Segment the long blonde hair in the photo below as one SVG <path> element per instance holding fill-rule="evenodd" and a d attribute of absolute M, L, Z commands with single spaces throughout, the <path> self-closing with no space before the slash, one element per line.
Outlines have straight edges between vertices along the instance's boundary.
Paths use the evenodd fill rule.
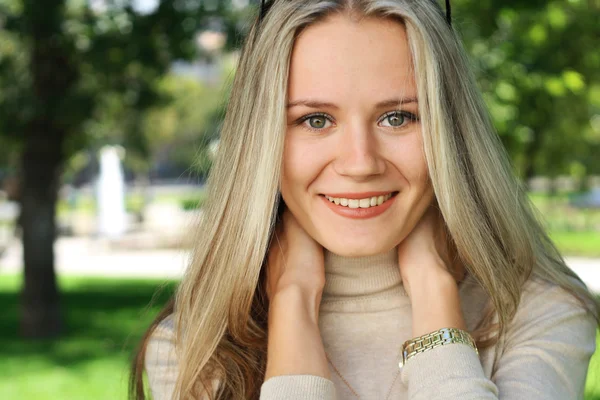
<path fill-rule="evenodd" d="M 176 398 L 196 398 L 204 391 L 211 393 L 211 379 L 218 377 L 220 384 L 216 398 L 258 399 L 266 365 L 267 333 L 267 303 L 263 284 L 265 259 L 280 203 L 278 194 L 286 119 L 287 85 L 290 59 L 295 39 L 303 29 L 335 13 L 344 13 L 350 18 L 372 17 L 394 19 L 405 26 L 412 54 L 417 84 L 425 154 L 435 195 L 456 252 L 467 269 L 490 296 L 489 308 L 480 325 L 473 333 L 480 349 L 493 345 L 504 332 L 518 306 L 524 282 L 533 275 L 560 285 L 577 297 L 598 319 L 598 304 L 567 266 L 537 219 L 525 192 L 513 174 L 508 158 L 493 128 L 457 34 L 447 23 L 435 0 L 287 0 L 274 2 L 263 21 L 252 26 L 242 51 L 221 133 L 220 149 L 208 180 L 208 195 L 189 267 L 172 301 L 158 317 L 143 339 L 133 367 L 130 394 L 132 398 L 144 399 L 143 368 L 146 345 L 154 327 L 168 315 L 174 313 L 179 367 L 176 388 Z"/>

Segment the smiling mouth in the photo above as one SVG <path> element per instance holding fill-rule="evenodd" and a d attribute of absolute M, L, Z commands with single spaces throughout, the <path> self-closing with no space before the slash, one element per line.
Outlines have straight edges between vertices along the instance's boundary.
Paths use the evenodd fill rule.
<path fill-rule="evenodd" d="M 370 208 L 379 206 L 398 194 L 400 192 L 396 191 L 385 195 L 376 196 L 360 199 L 339 198 L 323 195 L 328 201 L 337 205 L 353 209 L 364 208 Z"/>

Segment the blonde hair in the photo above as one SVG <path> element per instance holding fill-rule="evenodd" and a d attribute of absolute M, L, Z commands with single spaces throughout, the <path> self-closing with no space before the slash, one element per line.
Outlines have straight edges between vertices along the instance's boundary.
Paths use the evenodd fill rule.
<path fill-rule="evenodd" d="M 175 319 L 179 372 L 175 391 L 177 398 L 197 398 L 212 387 L 211 379 L 218 377 L 220 384 L 216 398 L 258 399 L 266 364 L 268 306 L 263 284 L 265 259 L 280 203 L 278 195 L 286 118 L 287 86 L 290 57 L 295 39 L 303 29 L 335 13 L 344 13 L 351 18 L 375 17 L 394 19 L 405 26 L 412 54 L 417 85 L 425 153 L 435 195 L 456 252 L 470 274 L 474 276 L 490 297 L 489 307 L 479 327 L 473 333 L 480 349 L 493 345 L 504 332 L 518 306 L 524 282 L 533 275 L 557 284 L 574 294 L 598 320 L 598 303 L 567 266 L 537 219 L 525 192 L 513 174 L 508 158 L 492 126 L 460 41 L 435 1 L 383 0 L 287 0 L 274 2 L 263 21 L 253 25 L 242 51 L 221 134 L 220 148 L 208 181 L 208 194 L 190 266 L 173 300 L 158 317 L 143 339 L 134 364 L 130 389 L 131 398 L 144 399 L 142 374 L 146 344 L 153 330 L 162 319 L 173 312 Z"/>

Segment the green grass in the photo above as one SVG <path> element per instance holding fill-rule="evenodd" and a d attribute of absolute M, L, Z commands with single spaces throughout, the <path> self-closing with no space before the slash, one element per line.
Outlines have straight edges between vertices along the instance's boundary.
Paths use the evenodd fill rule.
<path fill-rule="evenodd" d="M 67 331 L 60 340 L 39 342 L 23 340 L 18 337 L 18 299 L 17 292 L 21 281 L 16 277 L 0 275 L 0 303 L 3 309 L 0 317 L 0 399 L 126 399 L 129 360 L 142 334 L 174 288 L 174 283 L 169 283 L 155 300 L 155 306 L 147 307 L 161 282 L 145 280 L 80 279 L 66 278 L 60 279 Z"/>
<path fill-rule="evenodd" d="M 569 205 L 569 195 L 564 193 L 552 196 L 540 194 L 531 194 L 530 197 L 533 203 L 539 211 L 539 213 L 549 232 L 551 237 L 563 255 L 567 256 L 600 257 L 600 209 L 589 210 L 575 209 Z"/>
<path fill-rule="evenodd" d="M 592 358 L 589 366 L 586 384 L 586 388 L 585 397 L 586 400 L 600 400 L 600 331 L 598 331 L 596 338 L 596 351 Z"/>
<path fill-rule="evenodd" d="M 174 282 L 168 282 L 154 300 L 154 306 L 147 307 L 157 288 L 163 287 L 163 282 L 154 280 L 99 279 L 83 278 L 60 278 L 60 284 L 68 330 L 61 340 L 37 342 L 20 339 L 17 334 L 18 318 L 18 290 L 21 277 L 0 275 L 0 303 L 3 309 L 0 318 L 0 399 L 29 399 L 44 400 L 65 399 L 70 400 L 125 399 L 126 394 L 129 360 L 143 332 L 174 289 Z M 586 400 L 600 400 L 600 331 L 597 341 L 599 351 L 592 358 L 587 381 Z"/>
<path fill-rule="evenodd" d="M 585 232 L 551 231 L 550 235 L 552 239 L 558 247 L 562 254 L 569 256 L 575 256 L 595 258 L 600 257 L 600 232 Z"/>

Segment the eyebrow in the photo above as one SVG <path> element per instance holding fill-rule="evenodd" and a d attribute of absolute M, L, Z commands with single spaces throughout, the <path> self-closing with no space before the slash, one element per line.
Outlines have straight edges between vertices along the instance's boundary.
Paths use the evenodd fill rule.
<path fill-rule="evenodd" d="M 287 109 L 289 109 L 298 106 L 305 106 L 311 108 L 323 108 L 340 109 L 337 105 L 333 103 L 315 100 L 297 100 L 287 104 Z M 408 97 L 404 98 L 395 98 L 387 100 L 382 101 L 376 104 L 376 108 L 381 108 L 394 106 L 413 103 L 418 103 L 418 99 L 415 97 Z"/>

